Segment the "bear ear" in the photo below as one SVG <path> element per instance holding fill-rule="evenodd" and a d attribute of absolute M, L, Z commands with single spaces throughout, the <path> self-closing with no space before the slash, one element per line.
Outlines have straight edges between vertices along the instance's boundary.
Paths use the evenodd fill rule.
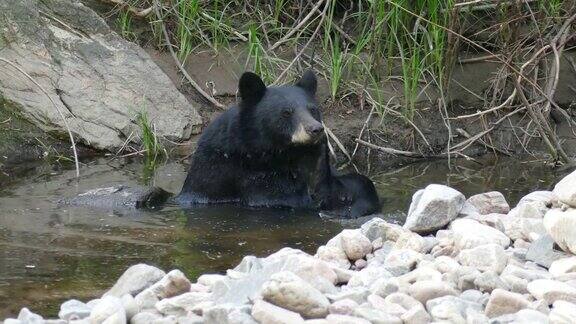
<path fill-rule="evenodd" d="M 257 74 L 250 72 L 244 72 L 240 78 L 239 83 L 239 92 L 242 102 L 246 103 L 250 103 L 254 104 L 260 101 L 264 95 L 266 91 L 266 86 L 262 80 Z"/>
<path fill-rule="evenodd" d="M 301 79 L 295 85 L 305 90 L 312 96 L 316 95 L 317 85 L 317 79 L 315 75 L 311 70 L 307 70 L 303 75 Z"/>

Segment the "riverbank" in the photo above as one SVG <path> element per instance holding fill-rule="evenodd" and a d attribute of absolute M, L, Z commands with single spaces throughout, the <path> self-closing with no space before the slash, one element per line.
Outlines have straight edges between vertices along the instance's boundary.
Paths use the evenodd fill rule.
<path fill-rule="evenodd" d="M 71 300 L 62 304 L 59 314 L 60 320 L 45 321 L 53 324 L 75 319 L 80 323 L 301 323 L 424 323 L 432 321 L 522 323 L 571 323 L 576 321 L 576 256 L 576 225 L 576 171 L 557 183 L 553 191 L 536 191 L 524 196 L 513 209 L 501 193 L 491 192 L 472 196 L 467 199 L 459 191 L 443 185 L 430 185 L 414 194 L 405 225 L 390 224 L 380 218 L 373 218 L 357 229 L 345 229 L 318 249 L 314 255 L 287 246 L 263 258 L 247 255 L 239 265 L 223 274 L 203 274 L 193 283 L 177 268 L 167 273 L 150 265 L 138 264 L 129 268 L 101 298 L 88 301 Z M 25 308 L 18 314 L 21 322 L 42 318 Z M 5 324 L 20 323 L 9 319 Z"/>

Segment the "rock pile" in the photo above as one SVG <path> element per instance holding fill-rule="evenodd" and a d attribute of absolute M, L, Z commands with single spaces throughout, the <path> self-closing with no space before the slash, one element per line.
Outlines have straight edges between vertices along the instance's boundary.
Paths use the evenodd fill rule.
<path fill-rule="evenodd" d="M 46 320 L 24 308 L 16 319 L 7 319 L 4 324 L 29 323 L 146 323 L 265 324 L 287 323 L 334 324 L 363 323 L 406 323 L 411 324 L 435 322 L 466 323 L 576 323 L 576 228 L 576 171 L 559 182 L 553 191 L 538 191 L 525 196 L 513 210 L 501 194 L 496 192 L 480 194 L 467 199 L 458 191 L 442 185 L 432 185 L 415 193 L 406 224 L 402 227 L 375 217 L 357 229 L 346 229 L 318 249 L 314 256 L 293 248 L 284 248 L 265 258 L 246 256 L 239 265 L 223 274 L 204 274 L 193 284 L 178 269 L 167 273 L 151 266 L 141 264 L 130 267 L 103 297 L 85 303 L 72 299 L 62 304 L 58 320 Z"/>

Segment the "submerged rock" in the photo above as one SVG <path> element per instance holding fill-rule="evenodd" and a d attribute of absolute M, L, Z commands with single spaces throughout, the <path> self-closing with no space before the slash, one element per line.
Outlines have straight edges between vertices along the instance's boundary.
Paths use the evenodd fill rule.
<path fill-rule="evenodd" d="M 172 195 L 172 194 L 158 187 L 129 187 L 121 185 L 119 186 L 94 189 L 70 198 L 66 198 L 59 201 L 60 204 L 76 206 L 83 206 L 106 209 L 129 208 L 157 208 L 164 204 Z"/>

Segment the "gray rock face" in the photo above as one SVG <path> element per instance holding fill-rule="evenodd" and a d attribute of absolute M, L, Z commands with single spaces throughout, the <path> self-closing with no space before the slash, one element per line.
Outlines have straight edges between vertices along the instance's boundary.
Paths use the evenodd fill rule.
<path fill-rule="evenodd" d="M 113 296 L 120 297 L 126 294 L 134 295 L 147 288 L 161 279 L 166 275 L 164 271 L 152 266 L 144 264 L 138 264 L 132 266 L 126 270 L 110 290 L 109 290 L 103 295 L 106 296 L 110 295 Z"/>
<path fill-rule="evenodd" d="M 554 249 L 554 242 L 553 238 L 549 235 L 543 235 L 538 239 L 531 244 L 526 254 L 526 260 L 532 261 L 544 267 L 549 268 L 554 261 L 563 258 L 567 257 L 567 255 L 561 252 Z"/>
<path fill-rule="evenodd" d="M 188 139 L 192 133 L 198 132 L 201 121 L 196 111 L 142 48 L 123 39 L 109 28 L 103 19 L 78 1 L 60 0 L 39 1 L 35 0 L 7 0 L 0 2 L 0 10 L 3 14 L 3 19 L 0 23 L 0 39 L 11 40 L 8 46 L 0 47 L 0 56 L 14 63 L 34 78 L 48 93 L 66 119 L 71 130 L 77 140 L 96 148 L 110 150 L 121 147 L 131 134 L 139 134 L 135 118 L 137 112 L 146 111 L 159 136 L 176 141 Z M 0 62 L 0 96 L 18 108 L 24 117 L 43 130 L 65 134 L 65 124 L 50 100 L 41 90 L 13 68 Z"/>
<path fill-rule="evenodd" d="M 406 222 L 403 228 L 419 233 L 424 233 L 440 229 L 457 217 L 465 202 L 465 198 L 463 194 L 452 188 L 443 185 L 431 184 L 424 189 L 416 192 L 413 196 Z"/>
<path fill-rule="evenodd" d="M 476 208 L 480 214 L 488 214 L 493 213 L 506 214 L 510 211 L 510 207 L 502 193 L 495 191 L 475 195 L 470 198 L 466 201 Z"/>

